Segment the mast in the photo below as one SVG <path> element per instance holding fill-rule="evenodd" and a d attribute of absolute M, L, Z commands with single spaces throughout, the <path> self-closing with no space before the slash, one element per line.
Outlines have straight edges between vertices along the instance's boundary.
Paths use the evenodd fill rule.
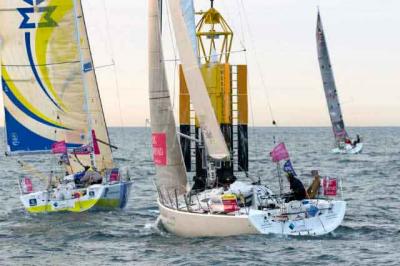
<path fill-rule="evenodd" d="M 346 131 L 338 95 L 333 72 L 330 59 L 326 40 L 319 11 L 318 11 L 316 33 L 317 48 L 319 64 L 323 83 L 324 90 L 331 122 L 334 135 L 336 141 L 338 145 L 343 142 L 348 136 Z"/>
<path fill-rule="evenodd" d="M 87 114 L 87 123 L 89 131 L 89 139 L 91 140 L 91 144 L 92 148 L 90 154 L 90 162 L 92 167 L 96 167 L 96 164 L 94 150 L 94 142 L 96 141 L 93 136 L 92 131 L 93 130 L 92 125 L 92 117 L 89 108 L 89 94 L 87 81 L 84 76 L 84 64 L 85 66 L 83 55 L 82 53 L 81 40 L 80 28 L 78 16 L 78 11 L 77 0 L 74 0 L 74 15 L 77 41 L 81 68 L 80 68 L 82 80 L 83 82 L 84 90 L 85 98 L 84 96 L 85 101 L 84 101 Z"/>

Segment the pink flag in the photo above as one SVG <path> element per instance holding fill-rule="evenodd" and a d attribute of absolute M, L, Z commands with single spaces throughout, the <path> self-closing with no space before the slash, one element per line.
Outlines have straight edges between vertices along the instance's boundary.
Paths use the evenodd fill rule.
<path fill-rule="evenodd" d="M 166 134 L 164 133 L 153 133 L 152 136 L 153 156 L 154 163 L 157 165 L 164 166 L 167 164 L 167 151 Z"/>
<path fill-rule="evenodd" d="M 324 195 L 327 196 L 336 196 L 337 194 L 337 180 L 338 179 L 334 178 L 325 177 L 323 180 Z"/>
<path fill-rule="evenodd" d="M 92 131 L 93 147 L 95 155 L 99 155 L 100 154 L 100 150 L 96 136 L 95 132 L 93 129 Z"/>
<path fill-rule="evenodd" d="M 22 181 L 22 187 L 23 193 L 28 194 L 33 192 L 33 185 L 31 179 L 28 177 L 24 177 Z"/>
<path fill-rule="evenodd" d="M 61 142 L 56 142 L 52 144 L 52 153 L 55 154 L 62 154 L 67 153 L 67 146 L 65 141 L 59 141 Z"/>
<path fill-rule="evenodd" d="M 272 157 L 272 161 L 274 162 L 278 162 L 282 160 L 286 160 L 289 159 L 289 154 L 284 143 L 280 143 L 271 151 L 270 156 Z"/>

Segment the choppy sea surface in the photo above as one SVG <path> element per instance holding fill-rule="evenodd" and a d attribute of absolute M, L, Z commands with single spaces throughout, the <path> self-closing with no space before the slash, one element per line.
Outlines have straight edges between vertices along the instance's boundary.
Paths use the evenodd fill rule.
<path fill-rule="evenodd" d="M 158 209 L 156 203 L 156 192 L 152 182 L 155 172 L 151 161 L 150 130 L 143 128 L 112 128 L 110 132 L 113 143 L 122 148 L 115 152 L 116 162 L 122 167 L 128 169 L 135 182 L 126 210 L 109 212 L 93 212 L 77 214 L 62 214 L 30 215 L 23 210 L 18 198 L 19 192 L 16 179 L 20 170 L 14 158 L 0 157 L 0 265 L 163 265 L 167 264 L 182 265 L 368 265 L 400 265 L 400 152 L 400 128 L 352 128 L 349 133 L 358 133 L 364 138 L 365 150 L 361 155 L 331 155 L 332 135 L 330 128 L 260 128 L 250 129 L 250 172 L 276 191 L 278 186 L 274 171 L 275 167 L 270 161 L 268 154 L 273 146 L 273 136 L 277 136 L 277 141 L 284 140 L 290 152 L 295 168 L 305 184 L 310 182 L 309 170 L 319 169 L 321 174 L 342 177 L 344 187 L 343 196 L 348 205 L 344 222 L 333 234 L 316 238 L 254 235 L 250 236 L 215 238 L 182 238 L 172 235 L 155 225 L 158 217 Z M 38 157 L 28 159 L 44 171 L 52 168 L 50 159 Z M 4 154 L 4 145 L 0 145 L 0 154 Z"/>

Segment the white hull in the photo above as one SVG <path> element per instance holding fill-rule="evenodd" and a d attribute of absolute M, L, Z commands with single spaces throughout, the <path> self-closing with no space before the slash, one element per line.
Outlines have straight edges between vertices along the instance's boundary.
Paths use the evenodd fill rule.
<path fill-rule="evenodd" d="M 71 212 L 82 212 L 92 210 L 104 210 L 124 208 L 126 204 L 132 184 L 130 181 L 126 182 L 125 181 L 112 184 L 100 184 L 92 185 L 84 189 L 69 190 L 62 199 L 56 199 L 54 196 L 54 191 L 40 191 L 28 194 L 24 194 L 20 196 L 21 201 L 27 211 L 31 213 Z M 76 198 L 71 195 L 79 191 L 84 195 Z"/>
<path fill-rule="evenodd" d="M 332 149 L 332 151 L 331 152 L 335 154 L 358 154 L 362 152 L 363 147 L 363 143 L 359 143 L 354 147 L 351 145 L 347 145 L 343 148 L 338 148 Z"/>
<path fill-rule="evenodd" d="M 255 227 L 251 225 L 247 215 L 240 215 L 236 216 L 232 215 L 214 214 L 209 214 L 191 213 L 183 211 L 179 211 L 167 207 L 163 205 L 158 201 L 160 212 L 160 219 L 165 229 L 169 232 L 176 235 L 184 237 L 220 237 L 238 235 L 259 234 Z"/>
<path fill-rule="evenodd" d="M 321 209 L 316 216 L 307 218 L 306 217 L 300 218 L 305 213 L 292 213 L 288 215 L 289 219 L 276 221 L 276 216 L 272 218 L 274 214 L 277 214 L 280 210 L 274 210 L 262 211 L 250 209 L 248 214 L 237 212 L 234 214 L 222 214 L 196 213 L 184 211 L 179 211 L 166 207 L 158 201 L 161 222 L 167 231 L 178 236 L 189 237 L 217 237 L 256 234 L 267 234 L 290 235 L 307 235 L 314 236 L 327 234 L 335 230 L 342 223 L 345 213 L 346 207 L 346 203 L 342 201 L 309 200 Z"/>
<path fill-rule="evenodd" d="M 323 210 L 313 217 L 303 218 L 305 219 L 297 219 L 282 221 L 276 221 L 265 211 L 252 210 L 249 215 L 249 219 L 261 234 L 276 234 L 296 236 L 304 235 L 309 236 L 315 236 L 324 235 L 330 233 L 340 226 L 344 218 L 346 207 L 346 203 L 343 201 L 333 201 L 329 203 L 329 209 Z M 317 200 L 313 200 L 316 204 L 318 206 Z M 323 204 L 327 204 L 325 200 Z"/>

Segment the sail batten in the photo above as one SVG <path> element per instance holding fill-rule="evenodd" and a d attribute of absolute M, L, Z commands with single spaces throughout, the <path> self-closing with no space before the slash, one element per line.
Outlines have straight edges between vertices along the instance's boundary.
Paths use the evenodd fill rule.
<path fill-rule="evenodd" d="M 178 0 L 170 0 L 169 3 L 172 22 L 174 29 L 177 46 L 180 56 L 185 79 L 196 114 L 196 116 L 199 122 L 207 152 L 210 157 L 217 160 L 229 160 L 230 154 L 216 118 L 207 90 L 205 83 L 198 65 L 198 58 L 195 53 L 188 26 L 185 20 L 184 12 L 187 8 L 183 5 L 184 1 Z"/>
<path fill-rule="evenodd" d="M 321 20 L 320 13 L 318 12 L 316 32 L 316 36 L 318 56 L 319 63 L 323 84 L 325 94 L 329 113 L 333 131 L 335 138 L 337 142 L 343 142 L 348 136 L 345 127 L 342 113 L 334 77 L 329 55 L 326 39 Z"/>
<path fill-rule="evenodd" d="M 163 58 L 161 35 L 161 11 L 162 3 L 158 0 L 149 0 L 148 22 L 149 26 L 149 84 L 150 120 L 152 133 L 153 151 L 153 157 L 156 168 L 156 185 L 160 192 L 165 193 L 171 193 L 175 191 L 178 195 L 186 193 L 187 180 L 186 171 L 176 131 L 176 126 L 166 76 Z"/>

